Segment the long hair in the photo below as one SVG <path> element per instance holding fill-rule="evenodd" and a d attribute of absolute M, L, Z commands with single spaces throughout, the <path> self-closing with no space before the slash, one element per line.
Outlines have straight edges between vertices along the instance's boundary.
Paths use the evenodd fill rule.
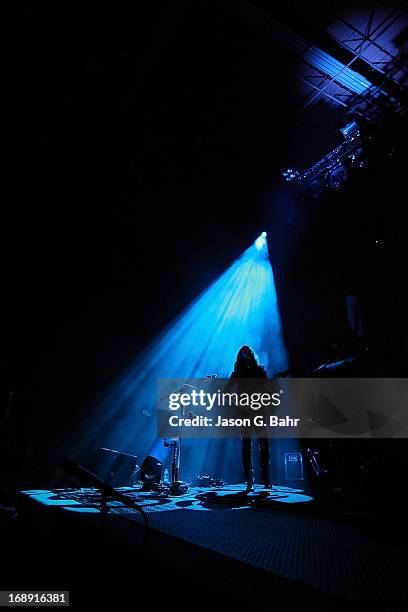
<path fill-rule="evenodd" d="M 234 372 L 239 373 L 248 372 L 256 370 L 263 367 L 258 364 L 257 359 L 253 350 L 248 346 L 244 345 L 238 351 L 234 367 Z"/>

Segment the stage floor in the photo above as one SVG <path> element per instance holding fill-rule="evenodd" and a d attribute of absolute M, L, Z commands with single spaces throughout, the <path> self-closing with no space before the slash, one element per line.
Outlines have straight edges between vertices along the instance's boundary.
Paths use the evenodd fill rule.
<path fill-rule="evenodd" d="M 172 498 L 153 493 L 142 493 L 136 489 L 121 488 L 123 492 L 131 495 L 147 512 L 150 526 L 146 552 L 163 558 L 182 559 L 187 565 L 197 563 L 198 552 L 243 564 L 248 568 L 318 590 L 351 602 L 400 602 L 408 602 L 408 550 L 368 539 L 359 528 L 350 523 L 318 516 L 306 510 L 314 499 L 301 490 L 277 486 L 265 500 L 261 497 L 261 487 L 256 487 L 255 495 L 245 496 L 243 485 L 230 485 L 211 489 L 192 488 L 187 495 Z M 40 508 L 74 517 L 84 523 L 99 525 L 97 494 L 93 489 L 24 490 L 20 495 L 22 512 Z M 142 520 L 140 514 L 115 502 L 109 502 L 107 533 L 138 548 L 142 546 Z M 186 544 L 193 545 L 191 557 L 186 552 Z"/>

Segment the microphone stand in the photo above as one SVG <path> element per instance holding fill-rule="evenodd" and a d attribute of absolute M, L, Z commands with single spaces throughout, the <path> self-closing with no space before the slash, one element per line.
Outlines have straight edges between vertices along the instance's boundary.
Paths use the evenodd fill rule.
<path fill-rule="evenodd" d="M 178 436 L 173 438 L 173 442 L 167 442 L 167 439 L 164 439 L 164 447 L 173 447 L 173 451 L 171 471 L 171 477 L 170 494 L 174 496 L 178 496 L 186 494 L 189 490 L 189 486 L 181 481 L 179 479 L 181 456 L 181 448 L 182 426 L 178 428 L 180 432 Z M 195 380 L 194 382 L 206 382 L 217 377 L 217 374 L 213 374 Z M 185 384 L 174 393 L 179 393 L 186 387 L 197 388 L 193 385 L 189 384 Z M 160 398 L 160 401 L 168 398 L 170 394 Z"/>
<path fill-rule="evenodd" d="M 128 496 L 117 490 L 100 479 L 95 474 L 79 464 L 65 458 L 62 463 L 62 469 L 69 475 L 75 478 L 85 486 L 89 486 L 98 489 L 101 495 L 100 506 L 100 521 L 103 543 L 107 543 L 106 527 L 108 511 L 109 511 L 108 502 L 111 499 L 118 501 L 128 508 L 132 508 L 140 513 L 143 519 L 144 529 L 143 548 L 145 548 L 147 540 L 148 521 L 146 513 L 141 506 L 137 504 Z"/>

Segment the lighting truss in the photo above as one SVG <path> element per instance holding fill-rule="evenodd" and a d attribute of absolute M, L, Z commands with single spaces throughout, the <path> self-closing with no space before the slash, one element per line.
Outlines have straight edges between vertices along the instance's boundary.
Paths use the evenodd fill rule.
<path fill-rule="evenodd" d="M 307 185 L 319 185 L 323 186 L 325 176 L 339 168 L 349 166 L 356 167 L 355 161 L 362 154 L 365 138 L 363 138 L 360 130 L 356 123 L 354 128 L 343 134 L 345 137 L 343 142 L 317 162 L 305 170 L 299 170 L 292 168 L 288 168 L 282 172 L 283 178 L 288 182 Z M 344 130 L 350 126 L 345 126 Z"/>
<path fill-rule="evenodd" d="M 361 75 L 340 62 L 327 53 L 315 46 L 310 46 L 303 55 L 303 60 L 324 74 L 336 80 L 340 85 L 344 85 L 347 89 L 358 94 L 363 95 L 367 93 L 369 89 L 373 87 L 373 84 Z"/>
<path fill-rule="evenodd" d="M 360 22 L 356 25 L 350 16 L 332 15 L 325 34 L 347 57 L 347 64 L 341 62 L 322 50 L 312 45 L 301 55 L 302 60 L 310 68 L 299 75 L 300 80 L 312 89 L 304 102 L 302 110 L 306 109 L 323 96 L 340 105 L 347 108 L 356 115 L 362 116 L 367 121 L 378 122 L 384 114 L 406 115 L 407 110 L 404 101 L 404 88 L 408 75 L 406 43 L 401 45 L 400 50 L 391 52 L 391 48 L 396 34 L 407 27 L 408 19 L 404 13 L 392 10 L 386 12 L 380 7 L 373 7 L 370 12 L 359 16 Z M 370 80 L 354 69 L 358 65 L 371 74 Z M 318 79 L 319 73 L 322 78 Z"/>

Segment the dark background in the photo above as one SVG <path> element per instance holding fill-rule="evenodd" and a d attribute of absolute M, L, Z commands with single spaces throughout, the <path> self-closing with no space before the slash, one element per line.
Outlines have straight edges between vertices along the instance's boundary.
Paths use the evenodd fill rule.
<path fill-rule="evenodd" d="M 66 451 L 64 439 L 103 389 L 143 347 L 261 233 L 267 229 L 287 345 L 294 372 L 306 376 L 323 360 L 347 355 L 352 346 L 343 300 L 348 292 L 363 296 L 380 310 L 400 339 L 398 354 L 403 364 L 406 335 L 404 285 L 406 252 L 404 219 L 406 174 L 404 160 L 406 129 L 394 124 L 372 147 L 369 167 L 351 175 L 342 191 L 326 193 L 317 199 L 301 197 L 281 182 L 280 171 L 291 163 L 305 168 L 340 142 L 339 128 L 347 122 L 345 114 L 321 101 L 306 113 L 299 114 L 300 98 L 295 73 L 296 61 L 260 34 L 220 9 L 218 3 L 200 2 L 156 3 L 128 6 L 17 5 L 4 14 L 5 106 L 3 121 L 6 130 L 1 238 L 1 275 L 3 311 L 1 325 L 1 406 L 5 406 L 12 389 L 20 444 L 29 451 L 9 467 L 18 483 L 45 484 L 51 467 Z"/>

